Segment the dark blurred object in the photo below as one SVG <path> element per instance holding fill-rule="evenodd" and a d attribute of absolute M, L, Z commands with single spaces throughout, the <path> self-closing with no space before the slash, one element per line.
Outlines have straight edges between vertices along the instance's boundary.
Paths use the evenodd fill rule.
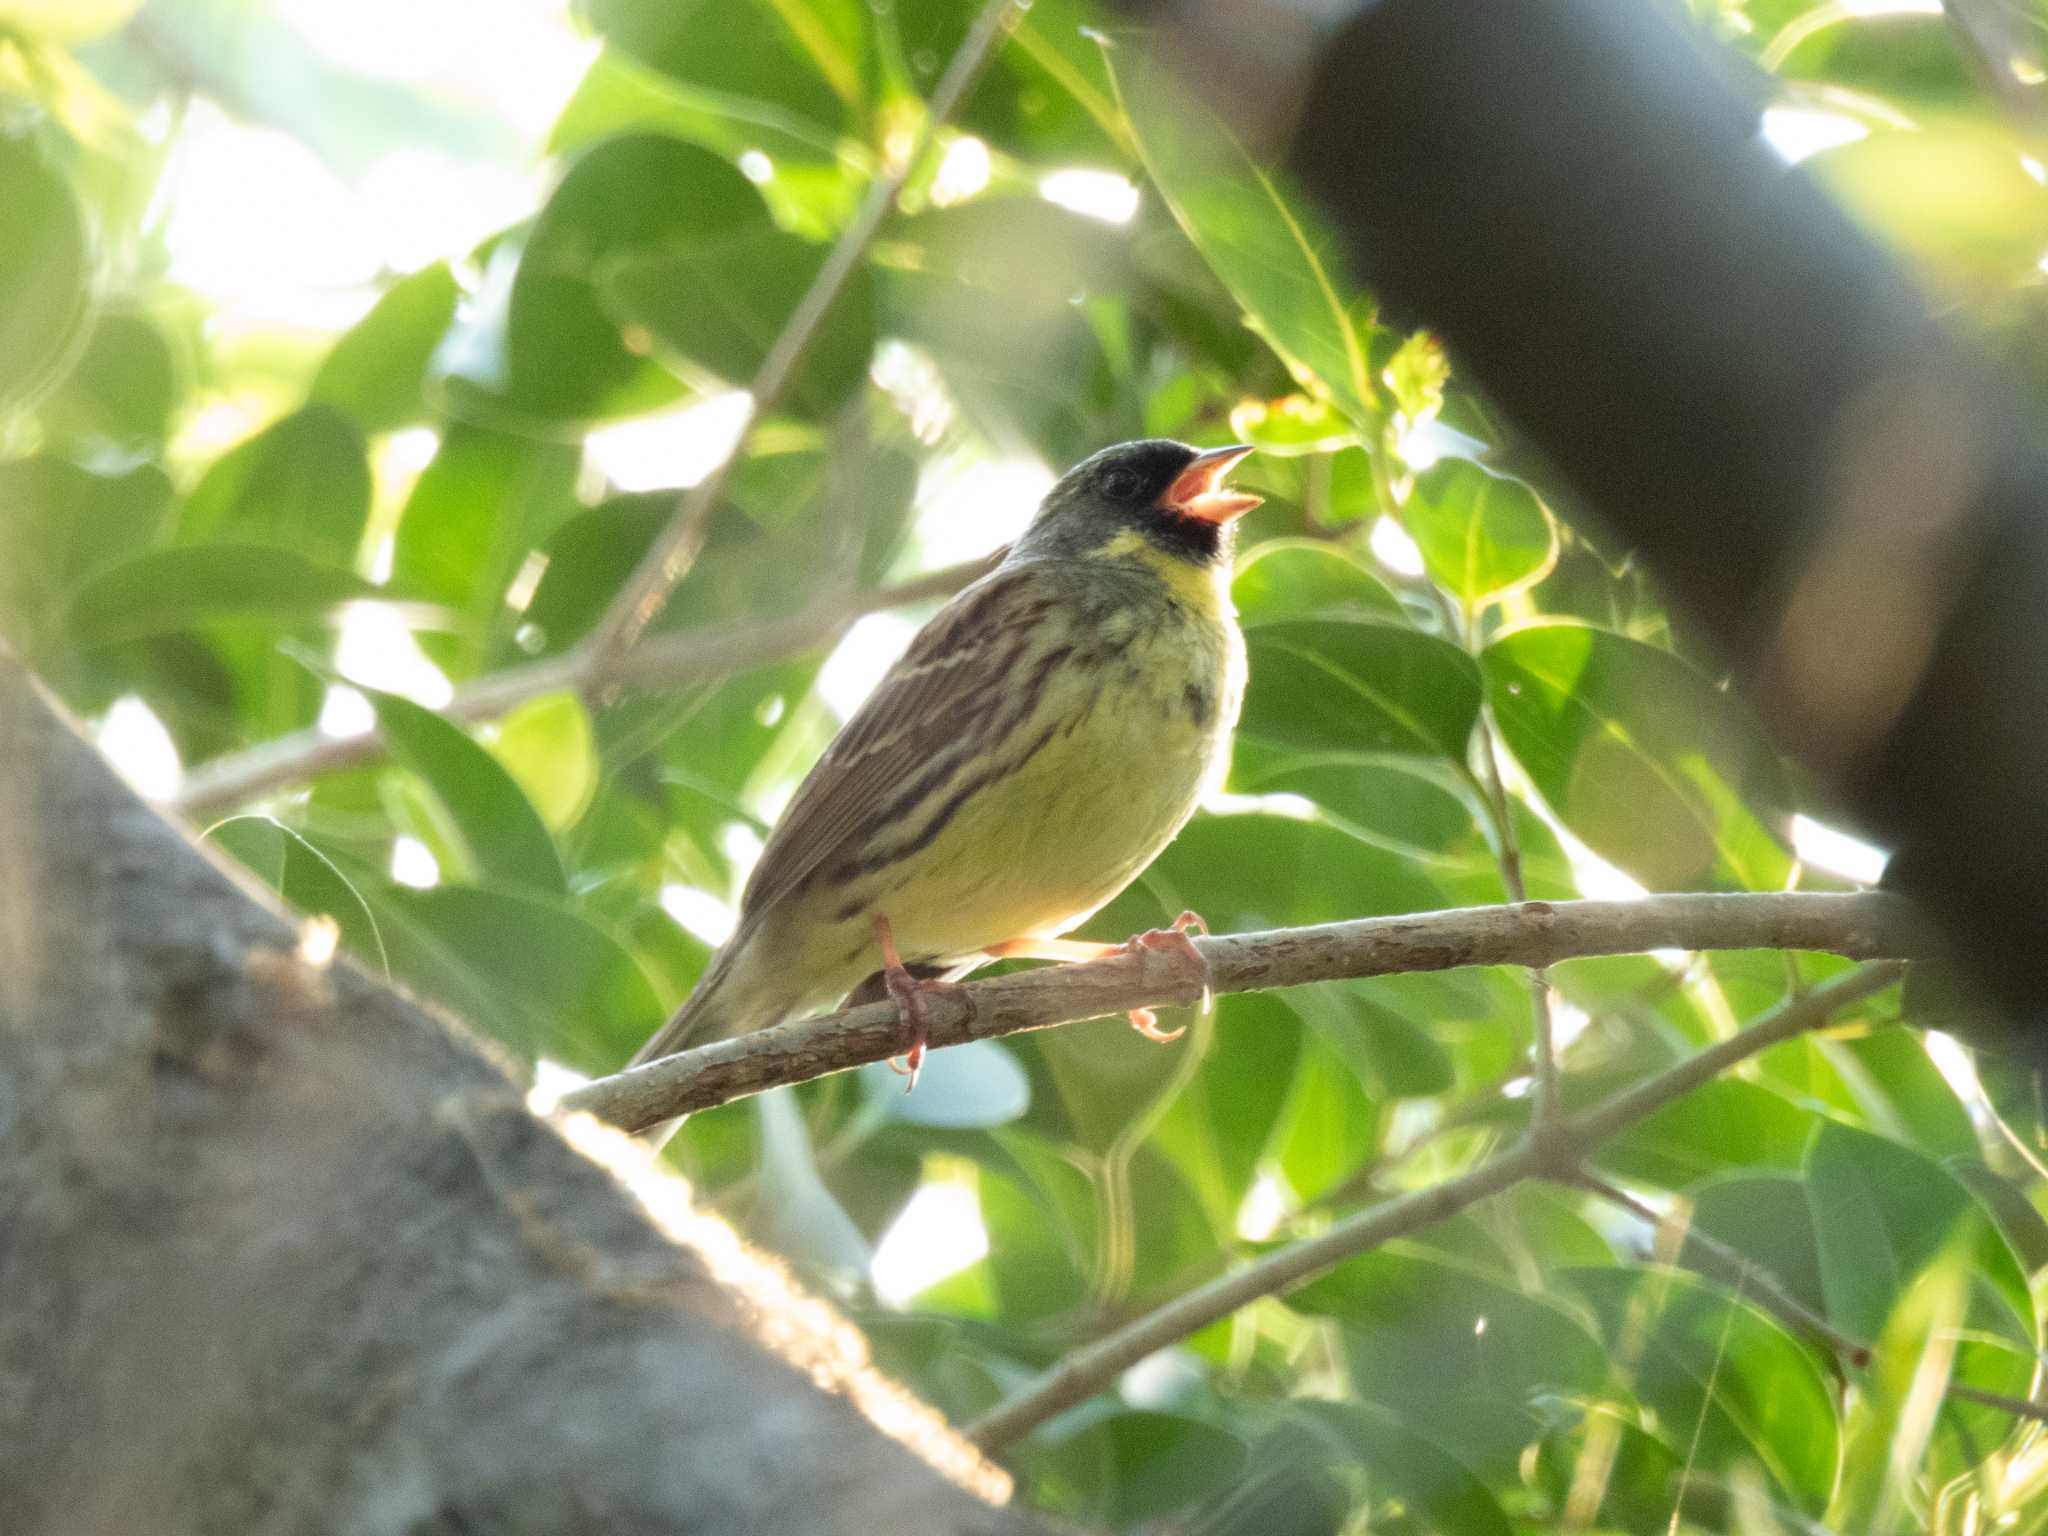
<path fill-rule="evenodd" d="M 1760 138 L 1757 106 L 1733 86 L 1740 73 L 1664 7 L 1631 0 L 1380 0 L 1321 41 L 1299 90 L 1290 163 L 1346 240 L 1355 267 L 1396 322 L 1430 326 L 1559 479 L 1644 557 L 1667 591 L 1866 833 L 1898 851 L 1892 883 L 1923 900 L 2016 1019 L 2031 1055 L 2048 1055 L 2037 1017 L 2048 988 L 2048 795 L 2048 542 L 2042 517 L 2048 471 L 2007 383 L 1930 319 L 1928 304 L 1898 262 Z M 1181 4 L 1169 25 L 1174 51 L 1204 62 L 1203 5 Z"/>

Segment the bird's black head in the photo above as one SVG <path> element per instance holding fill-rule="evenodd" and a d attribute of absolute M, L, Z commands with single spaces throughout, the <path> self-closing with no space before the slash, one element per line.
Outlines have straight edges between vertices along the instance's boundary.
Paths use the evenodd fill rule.
<path fill-rule="evenodd" d="M 1229 559 L 1231 523 L 1259 503 L 1260 497 L 1228 489 L 1223 483 L 1228 470 L 1252 450 L 1242 444 L 1203 451 L 1169 439 L 1148 439 L 1121 444 L 1098 452 L 1070 470 L 1044 498 L 1037 517 L 1018 545 L 1020 552 L 1062 558 L 1079 558 L 1098 553 L 1128 531 L 1141 534 L 1146 545 L 1195 564 L 1206 564 Z"/>

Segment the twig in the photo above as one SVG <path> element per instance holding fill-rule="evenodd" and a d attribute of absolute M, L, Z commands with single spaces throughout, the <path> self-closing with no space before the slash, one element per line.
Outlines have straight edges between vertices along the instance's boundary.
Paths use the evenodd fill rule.
<path fill-rule="evenodd" d="M 989 0 L 960 44 L 933 93 L 918 142 L 912 152 L 877 175 L 853 221 L 846 227 L 747 386 L 751 401 L 746 429 L 723 461 L 681 499 L 677 511 L 579 647 L 590 657 L 592 677 L 608 677 L 610 660 L 632 649 L 688 568 L 703 527 L 741 453 L 747 433 L 780 399 L 813 335 L 862 258 L 910 174 L 922 160 L 1007 29 L 1021 0 Z"/>
<path fill-rule="evenodd" d="M 1862 1367 L 1870 1363 L 1872 1347 L 1837 1330 L 1820 1315 L 1797 1298 L 1775 1274 L 1746 1255 L 1692 1223 L 1683 1229 L 1683 1238 L 1714 1259 L 1724 1272 L 1741 1279 L 1750 1297 L 1782 1319 L 1824 1341 L 1851 1365 Z M 1597 1176 L 1580 1171 L 1571 1182 L 1636 1217 L 1655 1231 L 1667 1226 L 1666 1217 L 1627 1191 Z"/>
<path fill-rule="evenodd" d="M 1839 977 L 1788 1003 L 1742 1033 L 1579 1116 L 1557 1123 L 1546 1145 L 1527 1141 L 1468 1173 L 1349 1218 L 1318 1237 L 1289 1244 L 1185 1294 L 1069 1356 L 965 1428 L 968 1437 L 985 1451 L 1000 1450 L 1039 1424 L 1096 1394 L 1132 1364 L 1258 1299 L 1279 1293 L 1338 1263 L 1441 1220 L 1523 1180 L 1542 1175 L 1569 1175 L 1578 1157 L 1616 1131 L 1679 1098 L 1739 1060 L 1821 1023 L 1831 1014 L 1898 981 L 1902 966 L 1882 962 Z M 1698 1065 L 1706 1056 L 1714 1059 L 1710 1070 Z"/>
<path fill-rule="evenodd" d="M 945 568 L 898 584 L 848 596 L 836 594 L 800 613 L 776 619 L 754 619 L 661 634 L 615 660 L 602 676 L 592 671 L 592 658 L 579 651 L 490 674 L 458 689 L 443 714 L 457 720 L 487 719 L 543 694 L 598 685 L 667 686 L 708 680 L 829 645 L 864 614 L 949 596 L 991 568 L 995 557 Z M 168 808 L 192 816 L 231 808 L 294 783 L 381 757 L 387 748 L 377 732 L 337 738 L 309 729 L 200 765 L 185 777 Z"/>
<path fill-rule="evenodd" d="M 1545 966 L 1565 959 L 1659 949 L 1781 948 L 1830 951 L 1861 959 L 1923 954 L 1927 947 L 1907 906 L 1889 893 L 1732 893 L 1665 895 L 1633 901 L 1581 901 L 1468 908 L 1196 940 L 1220 995 L 1326 981 L 1478 965 Z M 584 1085 L 562 1101 L 630 1131 L 766 1090 L 899 1055 L 912 1044 L 893 1004 L 877 1002 L 682 1052 Z M 965 988 L 973 1008 L 949 992 L 929 998 L 929 1044 L 936 1048 L 1157 1006 L 1194 1002 L 1201 986 L 1184 967 L 1143 952 L 996 977 Z M 1746 1036 L 1702 1054 L 1725 1051 Z"/>

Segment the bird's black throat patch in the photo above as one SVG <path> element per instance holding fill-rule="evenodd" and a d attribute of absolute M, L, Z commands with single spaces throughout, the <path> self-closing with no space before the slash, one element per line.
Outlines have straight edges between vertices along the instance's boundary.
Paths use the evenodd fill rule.
<path fill-rule="evenodd" d="M 1165 552 L 1198 565 L 1209 565 L 1222 557 L 1225 547 L 1226 529 L 1221 524 L 1155 507 L 1147 511 L 1138 521 L 1137 525 L 1148 541 Z"/>

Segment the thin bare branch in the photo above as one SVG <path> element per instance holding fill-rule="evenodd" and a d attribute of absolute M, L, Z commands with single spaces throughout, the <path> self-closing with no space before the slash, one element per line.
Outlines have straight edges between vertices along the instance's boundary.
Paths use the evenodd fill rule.
<path fill-rule="evenodd" d="M 864 256 L 910 174 L 920 164 L 1012 22 L 1021 0 L 989 0 L 960 44 L 930 99 L 923 128 L 914 150 L 876 175 L 856 216 L 842 234 L 765 357 L 747 389 L 752 401 L 747 431 L 776 405 L 823 318 Z M 592 676 L 609 676 L 609 660 L 632 649 L 689 567 L 704 526 L 744 446 L 745 432 L 723 462 L 681 499 L 676 513 L 580 646 L 592 660 Z"/>
<path fill-rule="evenodd" d="M 947 567 L 898 584 L 846 596 L 835 594 L 801 613 L 773 619 L 752 619 L 661 634 L 619 657 L 602 674 L 592 671 L 593 659 L 578 651 L 493 673 L 459 688 L 443 714 L 457 720 L 486 720 L 546 693 L 602 686 L 662 687 L 701 682 L 828 646 L 863 614 L 947 597 L 992 568 L 994 557 Z M 313 777 L 380 758 L 387 748 L 376 732 L 337 738 L 309 729 L 201 765 L 186 777 L 167 808 L 192 816 L 216 813 Z"/>
<path fill-rule="evenodd" d="M 1130 1365 L 1265 1296 L 1275 1295 L 1346 1260 L 1434 1223 L 1530 1177 L 1570 1176 L 1577 1159 L 1612 1133 L 1686 1094 L 1731 1064 L 1825 1021 L 1831 1014 L 1898 981 L 1904 967 L 1888 962 L 1868 966 L 1824 984 L 1785 1004 L 1751 1028 L 1581 1115 L 1557 1123 L 1542 1144 L 1526 1141 L 1471 1172 L 1348 1218 L 1317 1237 L 1292 1243 L 1188 1292 L 1072 1354 L 966 1427 L 968 1438 L 993 1453 L 1052 1417 L 1100 1392 Z M 1697 1064 L 1712 1056 L 1710 1071 Z"/>
<path fill-rule="evenodd" d="M 1478 965 L 1546 966 L 1566 959 L 1660 949 L 1774 948 L 1829 951 L 1861 959 L 1922 954 L 1926 947 L 1908 908 L 1891 894 L 1730 893 L 1667 895 L 1632 901 L 1541 902 L 1459 909 L 1196 940 L 1220 995 L 1326 981 Z M 879 1002 L 692 1049 L 591 1083 L 564 1098 L 564 1107 L 586 1110 L 629 1131 L 773 1088 L 899 1055 L 912 1043 L 893 1005 Z M 939 1047 L 1198 999 L 1202 982 L 1169 957 L 1143 952 L 1084 964 L 1049 967 L 970 984 L 963 997 L 944 992 L 929 998 L 929 1044 Z"/>

